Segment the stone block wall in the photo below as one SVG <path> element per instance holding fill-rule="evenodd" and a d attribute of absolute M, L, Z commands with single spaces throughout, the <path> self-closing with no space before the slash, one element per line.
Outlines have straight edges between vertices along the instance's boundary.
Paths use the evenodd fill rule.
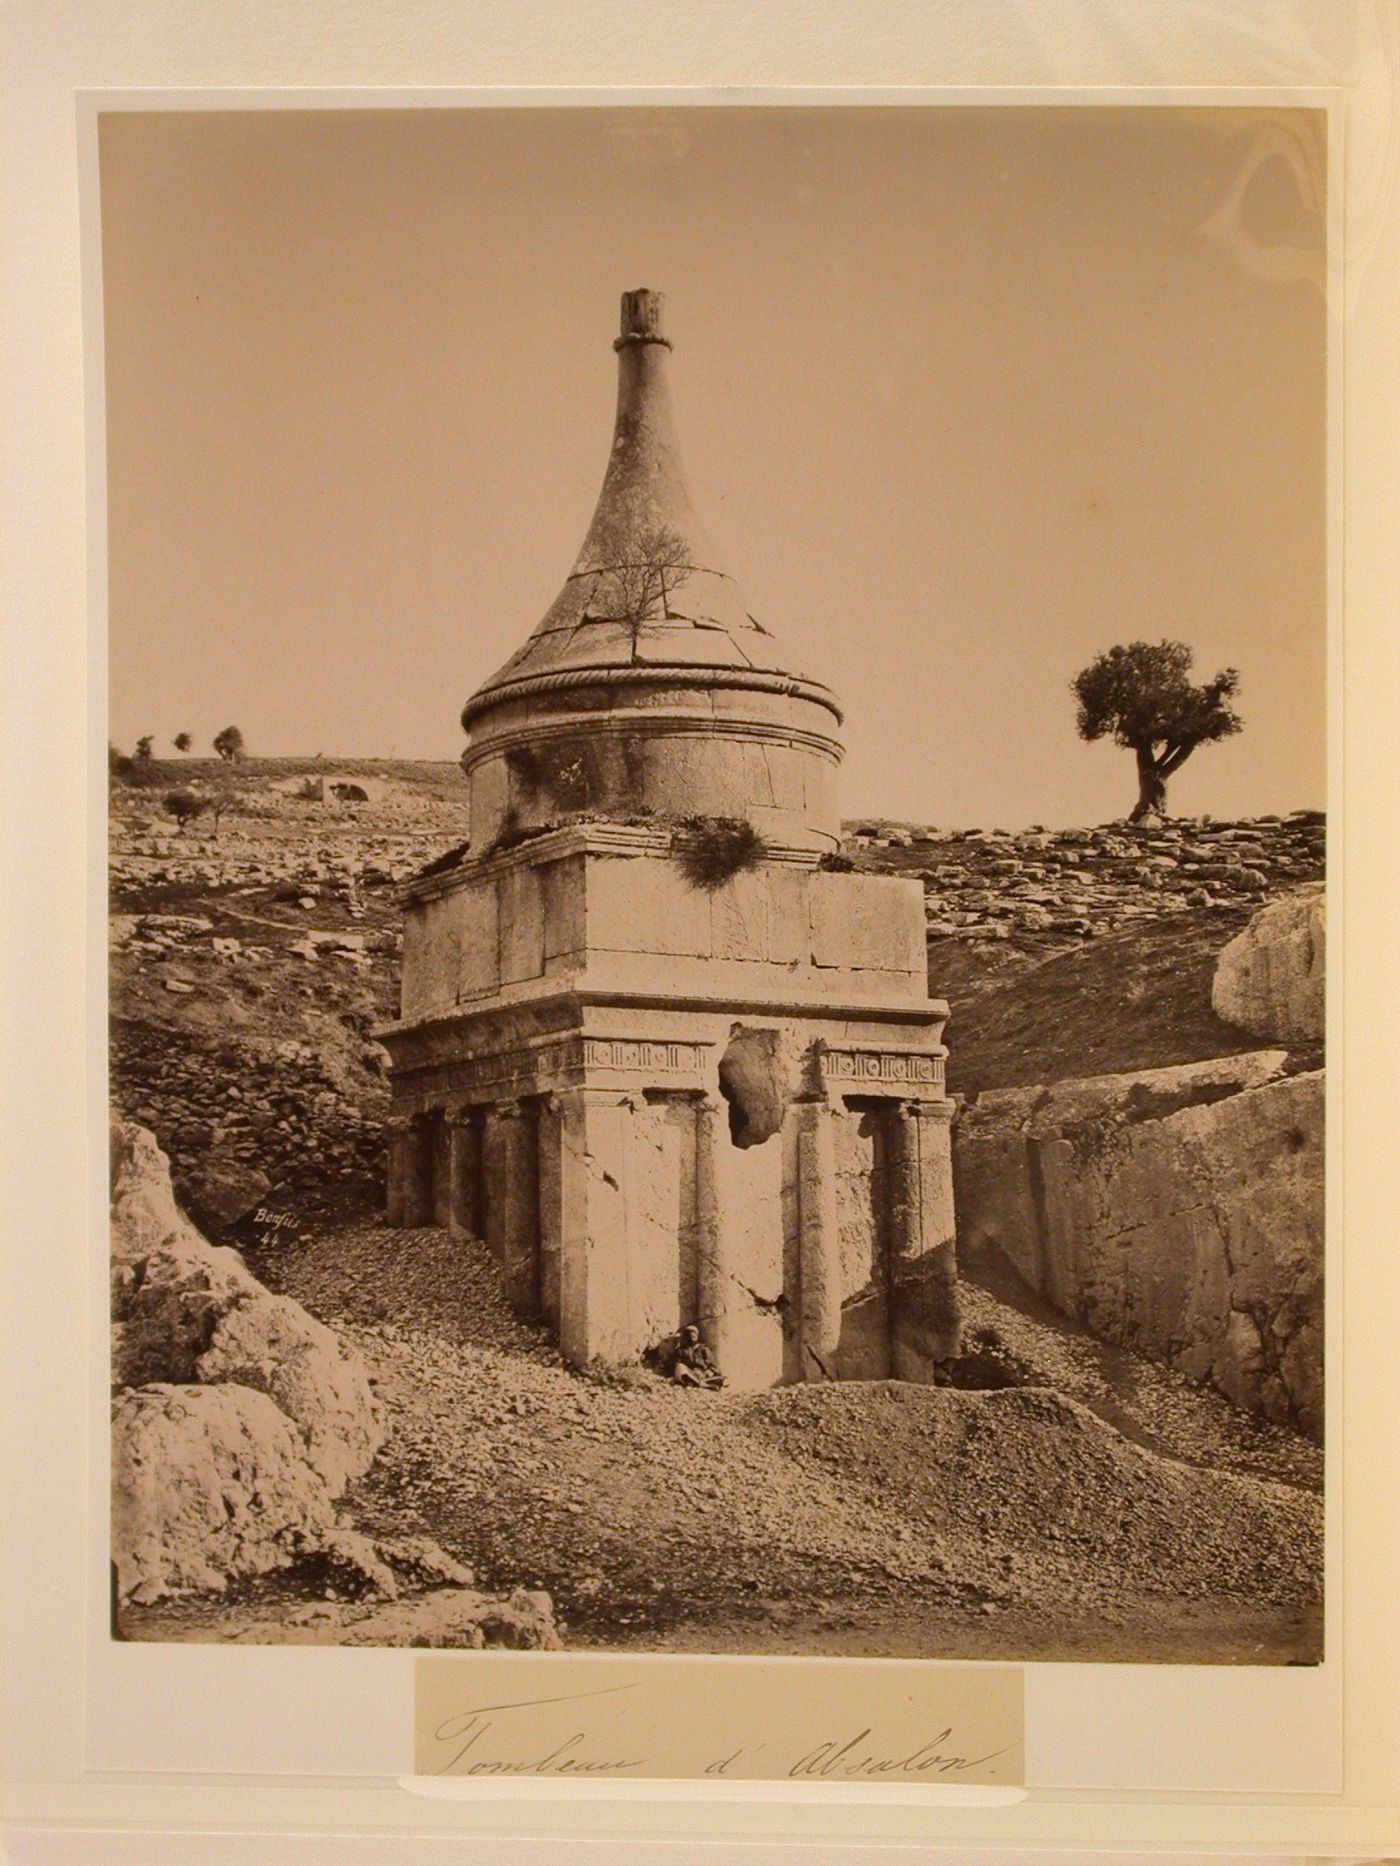
<path fill-rule="evenodd" d="M 767 860 L 712 890 L 694 885 L 673 858 L 668 836 L 644 830 L 565 830 L 434 879 L 416 889 L 405 910 L 402 974 L 402 1017 L 427 1017 L 514 987 L 551 979 L 627 989 L 716 996 L 830 989 L 834 982 L 923 1003 L 928 995 L 921 892 L 916 884 L 889 877 L 826 872 L 807 860 Z"/>
<path fill-rule="evenodd" d="M 1320 1071 L 1288 1076 L 1284 1051 L 1266 1051 L 1200 1064 L 985 1094 L 960 1112 L 953 1141 L 959 1253 L 966 1264 L 1000 1258 L 1062 1310 L 1102 1337 L 1136 1348 L 1216 1387 L 1237 1403 L 1320 1437 L 1322 1425 L 1323 1159 L 1324 1077 Z"/>
<path fill-rule="evenodd" d="M 683 681 L 611 690 L 604 671 L 595 686 L 573 687 L 498 704 L 472 723 L 472 743 L 463 762 L 471 781 L 471 839 L 483 851 L 504 834 L 535 830 L 582 812 L 623 820 L 641 814 L 680 819 L 693 815 L 742 816 L 767 838 L 821 849 L 837 847 L 840 835 L 836 785 L 839 751 L 830 710 L 797 693 L 767 692 Z"/>

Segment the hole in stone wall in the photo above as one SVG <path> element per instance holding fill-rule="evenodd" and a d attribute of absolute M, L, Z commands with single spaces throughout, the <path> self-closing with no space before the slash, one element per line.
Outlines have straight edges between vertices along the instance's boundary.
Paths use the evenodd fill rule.
<path fill-rule="evenodd" d="M 731 1138 L 736 1147 L 747 1148 L 768 1141 L 780 1129 L 787 1100 L 787 1086 L 780 1050 L 780 1035 L 777 1031 L 736 1029 L 719 1064 L 719 1089 L 727 1105 Z"/>

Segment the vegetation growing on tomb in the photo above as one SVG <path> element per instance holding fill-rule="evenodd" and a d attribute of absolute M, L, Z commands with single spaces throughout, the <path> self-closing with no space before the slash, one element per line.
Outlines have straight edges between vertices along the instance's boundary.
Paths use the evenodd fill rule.
<path fill-rule="evenodd" d="M 424 879 L 447 872 L 460 866 L 467 855 L 470 847 L 469 841 L 463 841 L 436 858 L 417 871 L 413 877 L 414 881 Z"/>
<path fill-rule="evenodd" d="M 591 791 L 586 743 L 570 739 L 536 748 L 526 745 L 511 746 L 504 755 L 507 768 L 526 796 L 532 800 L 542 791 L 554 806 L 563 811 L 582 810 L 588 803 Z"/>
<path fill-rule="evenodd" d="M 844 873 L 853 871 L 856 865 L 852 857 L 840 851 L 828 851 L 820 857 L 817 866 L 821 871 Z"/>
<path fill-rule="evenodd" d="M 1078 704 L 1077 729 L 1086 742 L 1107 736 L 1136 755 L 1139 795 L 1128 821 L 1136 822 L 1165 814 L 1167 781 L 1199 745 L 1219 741 L 1240 731 L 1243 723 L 1230 704 L 1240 685 L 1237 669 L 1227 668 L 1199 687 L 1188 680 L 1193 651 L 1184 643 L 1164 640 L 1155 644 L 1140 641 L 1116 646 L 1099 655 L 1070 682 Z"/>
<path fill-rule="evenodd" d="M 669 612 L 667 599 L 690 575 L 687 543 L 673 528 L 653 524 L 635 536 L 629 535 L 615 541 L 603 540 L 603 551 L 615 550 L 617 558 L 601 572 L 589 600 L 589 612 L 598 619 L 621 621 L 630 627 L 634 640 L 644 621 L 665 619 Z"/>
<path fill-rule="evenodd" d="M 693 886 L 710 891 L 717 889 L 738 874 L 758 866 L 767 854 L 766 842 L 751 823 L 743 818 L 696 815 L 681 820 L 673 834 L 673 852 L 684 874 Z"/>
<path fill-rule="evenodd" d="M 213 748 L 224 761 L 233 762 L 243 756 L 245 749 L 245 741 L 239 728 L 233 724 L 221 730 L 213 739 Z"/>

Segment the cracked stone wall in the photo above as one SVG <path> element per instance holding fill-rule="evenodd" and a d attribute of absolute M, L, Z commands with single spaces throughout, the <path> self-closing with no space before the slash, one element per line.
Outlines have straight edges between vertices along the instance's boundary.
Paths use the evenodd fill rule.
<path fill-rule="evenodd" d="M 791 1201 L 785 1197 L 785 1159 L 791 1158 L 791 1135 L 785 1130 L 752 1147 L 720 1146 L 715 1153 L 717 1223 L 713 1242 L 714 1274 L 706 1278 L 707 1311 L 700 1320 L 708 1329 L 717 1358 L 731 1386 L 761 1388 L 779 1383 L 785 1372 L 784 1313 L 788 1303 L 785 1282 L 786 1234 L 791 1224 Z"/>
<path fill-rule="evenodd" d="M 888 1194 L 886 1186 L 887 1124 L 875 1109 L 851 1109 L 835 1123 L 837 1280 L 841 1307 L 841 1331 L 830 1373 L 835 1378 L 889 1378 L 892 1371 L 892 1324 L 886 1241 Z"/>
<path fill-rule="evenodd" d="M 1222 1391 L 1237 1403 L 1320 1437 L 1322 1427 L 1323 1159 L 1324 1077 L 1321 1071 L 1286 1076 L 1284 1051 L 1263 1051 L 1201 1064 L 986 1094 L 962 1111 L 953 1135 L 959 1259 L 1008 1263 L 1036 1289 L 1102 1337 L 1137 1348 Z"/>
<path fill-rule="evenodd" d="M 695 1317 L 698 1306 L 697 1262 L 696 1129 L 693 1105 L 683 1098 L 666 1096 L 645 1102 L 635 1110 L 632 1134 L 632 1194 L 628 1217 L 637 1227 L 636 1245 L 627 1252 L 628 1297 L 631 1325 L 637 1340 L 658 1342 Z"/>

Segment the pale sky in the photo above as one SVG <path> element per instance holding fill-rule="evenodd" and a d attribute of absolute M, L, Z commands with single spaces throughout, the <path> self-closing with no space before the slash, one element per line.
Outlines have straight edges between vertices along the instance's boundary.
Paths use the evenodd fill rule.
<path fill-rule="evenodd" d="M 118 744 L 238 724 L 254 753 L 455 758 L 462 702 L 534 628 L 570 568 L 596 499 L 611 438 L 619 293 L 643 285 L 666 292 L 673 391 L 697 509 L 754 610 L 846 704 L 843 810 L 955 826 L 1095 823 L 1125 813 L 1135 797 L 1131 754 L 1077 740 L 1068 681 L 1098 650 L 1136 637 L 1186 639 L 1201 677 L 1239 667 L 1244 734 L 1198 753 L 1171 783 L 1171 808 L 1225 817 L 1323 802 L 1325 323 L 1320 112 L 1000 108 L 171 112 L 104 117 L 101 137 L 108 442 L 111 731 Z"/>

